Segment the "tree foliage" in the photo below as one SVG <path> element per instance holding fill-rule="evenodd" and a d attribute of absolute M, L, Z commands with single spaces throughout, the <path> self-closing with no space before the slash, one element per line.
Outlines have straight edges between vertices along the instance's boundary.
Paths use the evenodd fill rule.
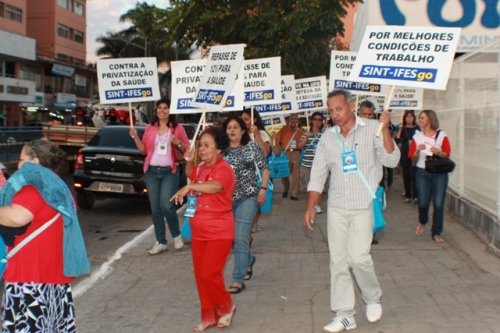
<path fill-rule="evenodd" d="M 202 45 L 246 43 L 245 59 L 275 56 L 282 56 L 282 74 L 295 74 L 297 78 L 323 75 L 327 72 L 332 42 L 337 34 L 343 34 L 344 28 L 340 18 L 346 15 L 346 7 L 361 0 L 253 0 L 249 1 L 231 0 L 173 0 L 163 23 L 169 34 L 167 43 L 176 43 L 185 49 L 194 45 Z"/>
<path fill-rule="evenodd" d="M 191 47 L 183 48 L 176 43 L 168 39 L 168 32 L 166 23 L 168 15 L 168 10 L 159 8 L 153 5 L 149 5 L 145 2 L 140 3 L 138 2 L 135 7 L 120 16 L 120 22 L 129 22 L 133 25 L 131 27 L 115 33 L 109 32 L 105 35 L 100 36 L 95 40 L 103 44 L 96 52 L 98 56 L 103 56 L 111 58 L 128 57 L 141 57 L 145 55 L 167 60 L 188 59 Z"/>

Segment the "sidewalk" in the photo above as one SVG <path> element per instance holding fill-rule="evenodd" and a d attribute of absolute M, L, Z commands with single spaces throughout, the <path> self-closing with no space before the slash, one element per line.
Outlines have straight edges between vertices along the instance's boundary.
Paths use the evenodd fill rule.
<path fill-rule="evenodd" d="M 383 318 L 376 324 L 368 324 L 358 295 L 356 309 L 357 332 L 500 332 L 500 259 L 486 251 L 486 245 L 458 222 L 446 215 L 444 235 L 446 244 L 438 245 L 431 241 L 429 227 L 423 236 L 417 237 L 414 231 L 417 220 L 417 205 L 403 203 L 399 176 L 395 175 L 395 185 L 388 198 L 387 218 L 389 225 L 379 237 L 380 243 L 371 248 L 377 274 L 383 290 Z M 237 309 L 232 325 L 223 331 L 239 333 L 298 332 L 323 332 L 322 328 L 332 317 L 329 307 L 329 273 L 325 223 L 326 214 L 319 215 L 313 232 L 306 231 L 302 225 L 302 217 L 305 205 L 305 194 L 301 194 L 299 202 L 281 198 L 281 182 L 277 182 L 272 214 L 263 218 L 260 223 L 262 230 L 254 234 L 253 250 L 257 258 L 252 279 L 246 283 L 247 289 L 234 297 Z M 193 272 L 189 245 L 181 251 L 174 251 L 172 246 L 168 252 L 157 256 L 148 256 L 146 250 L 153 242 L 152 234 L 144 238 L 114 264 L 112 273 L 75 299 L 78 333 L 111 332 L 164 332 L 169 333 L 190 332 L 199 321 L 199 307 Z M 231 257 L 226 268 L 226 282 L 230 283 L 233 264 Z M 211 328 L 207 332 L 218 332 L 218 328 Z"/>

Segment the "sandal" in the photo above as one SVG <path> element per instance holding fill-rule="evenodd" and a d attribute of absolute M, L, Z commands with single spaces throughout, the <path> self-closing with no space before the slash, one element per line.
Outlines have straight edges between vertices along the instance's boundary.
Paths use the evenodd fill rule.
<path fill-rule="evenodd" d="M 211 322 L 213 323 L 205 324 L 201 323 L 194 327 L 193 331 L 196 332 L 200 332 L 204 331 L 210 327 L 215 326 L 216 324 L 215 322 Z"/>
<path fill-rule="evenodd" d="M 227 291 L 231 294 L 238 294 L 242 291 L 245 290 L 246 287 L 244 283 L 240 285 L 233 283 L 227 289 Z"/>
<path fill-rule="evenodd" d="M 433 235 L 432 238 L 433 241 L 437 243 L 443 243 L 445 242 L 444 238 L 440 235 Z"/>
<path fill-rule="evenodd" d="M 232 319 L 236 310 L 236 306 L 233 306 L 232 310 L 228 313 L 220 317 L 219 321 L 218 319 L 217 327 L 220 328 L 224 328 L 230 326 Z"/>
<path fill-rule="evenodd" d="M 253 272 L 253 267 L 256 261 L 256 257 L 254 256 L 253 255 L 252 260 L 248 268 L 245 277 L 244 275 L 244 280 L 248 281 L 249 280 L 252 278 Z"/>
<path fill-rule="evenodd" d="M 419 223 L 416 228 L 416 231 L 415 232 L 417 236 L 419 236 L 423 234 L 424 232 L 424 225 L 420 223 Z"/>

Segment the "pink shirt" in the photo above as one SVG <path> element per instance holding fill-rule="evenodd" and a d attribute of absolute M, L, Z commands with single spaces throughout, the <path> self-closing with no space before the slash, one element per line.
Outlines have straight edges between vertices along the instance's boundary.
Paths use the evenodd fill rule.
<path fill-rule="evenodd" d="M 151 161 L 155 147 L 155 139 L 159 130 L 157 125 L 148 124 L 145 130 L 142 140 L 145 150 L 145 154 L 146 156 L 143 171 L 146 172 L 148 168 L 151 163 Z M 183 126 L 180 124 L 178 124 L 175 129 L 171 127 L 172 134 L 176 136 L 183 143 L 185 147 L 189 146 L 189 140 Z M 170 149 L 169 154 L 171 154 L 171 160 L 175 161 L 175 149 L 178 149 L 172 144 Z M 172 172 L 176 172 L 176 164 L 174 163 L 172 166 Z"/>

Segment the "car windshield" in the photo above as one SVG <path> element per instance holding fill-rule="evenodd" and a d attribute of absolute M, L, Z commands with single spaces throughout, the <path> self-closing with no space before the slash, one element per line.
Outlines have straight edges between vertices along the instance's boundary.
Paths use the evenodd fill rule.
<path fill-rule="evenodd" d="M 129 134 L 129 128 L 127 127 L 107 126 L 99 131 L 91 140 L 88 145 L 91 146 L 113 147 L 136 148 L 136 146 Z M 142 137 L 144 131 L 144 127 L 136 127 L 140 137 Z"/>

